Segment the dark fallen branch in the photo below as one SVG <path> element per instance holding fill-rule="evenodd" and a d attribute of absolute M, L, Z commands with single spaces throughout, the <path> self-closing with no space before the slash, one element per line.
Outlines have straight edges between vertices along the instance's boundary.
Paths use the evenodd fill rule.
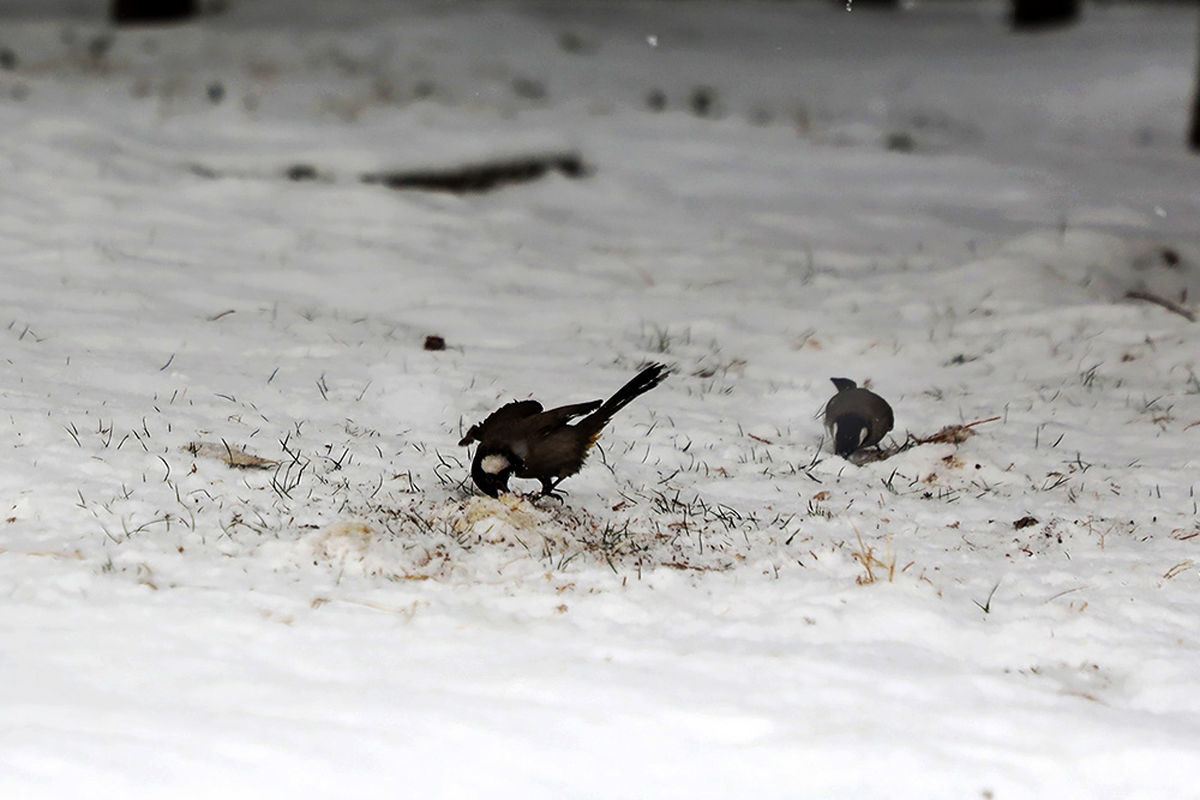
<path fill-rule="evenodd" d="M 522 156 L 450 167 L 391 171 L 363 174 L 360 181 L 369 184 L 379 184 L 394 190 L 413 190 L 444 191 L 458 194 L 487 192 L 505 185 L 536 180 L 551 172 L 557 172 L 569 178 L 579 178 L 586 175 L 587 170 L 581 157 L 574 153 L 552 153 L 550 154 Z"/>
<path fill-rule="evenodd" d="M 1166 298 L 1148 292 L 1140 291 L 1128 291 L 1125 296 L 1129 299 L 1143 300 L 1160 306 L 1187 319 L 1189 322 L 1196 322 L 1196 317 L 1195 313 L 1179 304 Z"/>
<path fill-rule="evenodd" d="M 520 156 L 438 168 L 397 169 L 361 174 L 358 179 L 363 183 L 377 185 L 396 190 L 418 190 L 447 192 L 456 194 L 483 193 L 508 185 L 533 181 L 555 172 L 573 179 L 585 177 L 591 172 L 580 155 L 572 151 Z M 293 182 L 328 181 L 337 180 L 332 173 L 323 172 L 311 164 L 295 163 L 275 173 Z M 199 163 L 189 163 L 185 167 L 197 177 L 212 180 L 234 177 L 245 179 L 261 179 L 269 176 L 246 171 L 224 171 Z"/>

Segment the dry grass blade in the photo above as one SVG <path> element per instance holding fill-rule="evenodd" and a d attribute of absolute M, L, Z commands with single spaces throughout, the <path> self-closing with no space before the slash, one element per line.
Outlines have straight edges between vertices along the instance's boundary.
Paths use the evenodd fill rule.
<path fill-rule="evenodd" d="M 1180 574 L 1195 566 L 1195 562 L 1189 559 L 1188 559 L 1174 565 L 1163 574 L 1163 578 L 1169 580 L 1174 578 Z"/>
<path fill-rule="evenodd" d="M 860 586 L 875 583 L 885 574 L 888 582 L 893 582 L 897 557 L 892 550 L 890 536 L 887 537 L 887 549 L 882 560 L 875 553 L 875 548 L 865 543 L 859 531 L 855 528 L 855 533 L 858 546 L 856 550 L 852 551 L 852 556 L 857 560 L 866 573 L 855 580 Z M 885 571 L 877 574 L 876 569 Z"/>
<path fill-rule="evenodd" d="M 29 551 L 13 550 L 0 545 L 0 554 L 7 554 L 20 555 L 32 557 L 47 557 L 60 559 L 77 560 L 83 561 L 84 557 L 83 553 L 78 549 L 69 552 L 65 551 L 51 551 L 47 550 L 37 551 Z"/>

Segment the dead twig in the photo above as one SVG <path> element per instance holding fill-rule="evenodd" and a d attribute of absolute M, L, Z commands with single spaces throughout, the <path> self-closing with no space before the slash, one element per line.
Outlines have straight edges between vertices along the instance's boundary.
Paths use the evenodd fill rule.
<path fill-rule="evenodd" d="M 943 443 L 961 443 L 974 434 L 973 428 L 979 425 L 999 420 L 1002 416 L 994 416 L 990 418 L 977 420 L 966 424 L 945 426 L 933 435 L 926 437 L 913 437 L 914 444 Z"/>
<path fill-rule="evenodd" d="M 1196 317 L 1195 313 L 1176 302 L 1168 299 L 1148 292 L 1138 290 L 1126 291 L 1125 298 L 1130 299 L 1141 300 L 1155 304 L 1183 317 L 1191 322 L 1196 322 Z"/>
<path fill-rule="evenodd" d="M 240 447 L 229 445 L 224 439 L 219 443 L 198 441 L 189 443 L 183 447 L 184 451 L 196 456 L 212 458 L 223 461 L 230 467 L 238 469 L 271 469 L 278 466 L 278 461 L 257 456 Z"/>

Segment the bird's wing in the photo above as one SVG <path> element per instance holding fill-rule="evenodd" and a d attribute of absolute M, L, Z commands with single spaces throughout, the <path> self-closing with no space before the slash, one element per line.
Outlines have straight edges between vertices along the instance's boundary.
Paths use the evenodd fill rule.
<path fill-rule="evenodd" d="M 891 407 L 883 398 L 877 396 L 879 408 L 877 412 L 878 422 L 881 432 L 879 435 L 879 439 L 894 427 L 894 413 Z"/>
<path fill-rule="evenodd" d="M 591 413 L 602 405 L 601 399 L 588 402 L 562 406 L 541 413 L 538 428 L 542 431 L 559 427 L 576 417 Z"/>
<path fill-rule="evenodd" d="M 542 412 L 543 406 L 536 400 L 524 400 L 511 402 L 499 408 L 482 421 L 471 427 L 459 444 L 464 446 L 476 441 L 482 441 L 488 434 L 489 430 L 526 419 Z"/>

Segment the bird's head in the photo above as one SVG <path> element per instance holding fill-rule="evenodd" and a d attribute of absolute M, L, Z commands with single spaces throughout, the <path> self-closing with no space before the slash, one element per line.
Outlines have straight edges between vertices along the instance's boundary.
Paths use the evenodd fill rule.
<path fill-rule="evenodd" d="M 835 454 L 844 458 L 856 451 L 866 440 L 870 432 L 868 420 L 860 414 L 842 414 L 833 422 L 831 429 L 834 439 L 834 446 Z"/>
<path fill-rule="evenodd" d="M 485 448 L 481 445 L 476 451 L 471 468 L 471 477 L 478 488 L 488 496 L 497 497 L 500 491 L 508 491 L 507 483 L 512 474 L 522 467 L 522 461 L 510 451 Z"/>

